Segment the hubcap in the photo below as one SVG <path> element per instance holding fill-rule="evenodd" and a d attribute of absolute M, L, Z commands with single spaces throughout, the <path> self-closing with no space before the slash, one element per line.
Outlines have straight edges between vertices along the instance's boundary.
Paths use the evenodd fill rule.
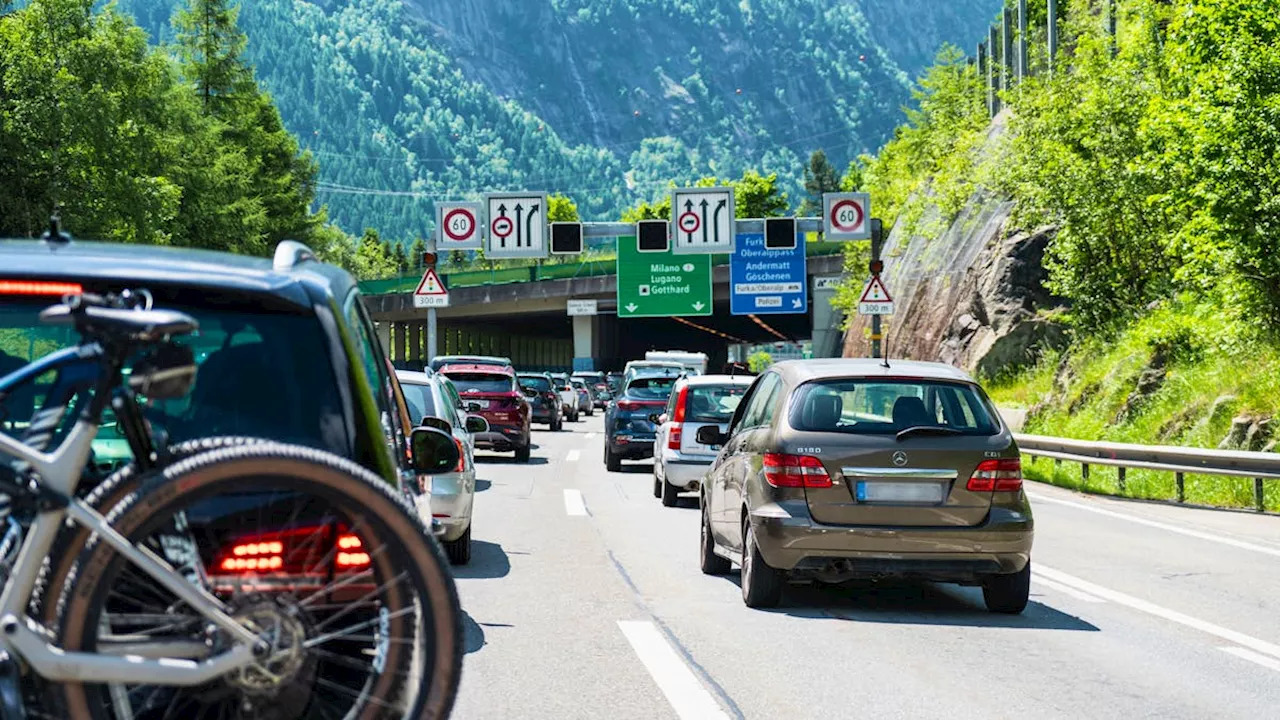
<path fill-rule="evenodd" d="M 269 694 L 293 681 L 303 665 L 305 658 L 304 643 L 307 638 L 307 627 L 294 611 L 287 607 L 267 599 L 247 604 L 234 613 L 233 617 L 248 627 L 253 628 L 269 647 L 262 658 L 234 673 L 227 676 L 227 682 L 248 694 L 258 695 Z"/>
<path fill-rule="evenodd" d="M 747 524 L 746 532 L 744 533 L 743 550 L 742 570 L 743 580 L 743 589 L 745 593 L 750 583 L 752 568 L 752 555 L 753 535 L 750 524 Z"/>

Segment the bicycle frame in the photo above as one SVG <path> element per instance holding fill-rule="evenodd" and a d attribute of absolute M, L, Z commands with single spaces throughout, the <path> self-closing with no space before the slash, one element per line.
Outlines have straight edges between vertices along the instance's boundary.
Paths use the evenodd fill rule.
<path fill-rule="evenodd" d="M 57 448 L 50 452 L 42 452 L 0 433 L 0 452 L 27 463 L 37 478 L 32 487 L 3 487 L 16 496 L 37 494 L 41 506 L 25 537 L 10 577 L 0 596 L 0 648 L 20 656 L 44 679 L 57 682 L 125 683 L 183 686 L 200 685 L 250 664 L 255 658 L 254 649 L 264 647 L 256 634 L 229 615 L 226 605 L 203 588 L 190 583 L 150 549 L 136 546 L 109 525 L 103 516 L 75 496 L 76 486 L 89 459 L 108 392 L 118 384 L 121 372 L 100 347 L 85 345 L 54 353 L 3 379 L 0 387 L 11 386 L 72 362 L 100 359 L 103 367 L 91 405 L 78 419 Z M 67 518 L 93 532 L 126 559 L 236 641 L 227 651 L 210 656 L 211 649 L 188 642 L 126 642 L 93 652 L 67 652 L 47 640 L 53 634 L 25 613 L 45 558 Z"/>

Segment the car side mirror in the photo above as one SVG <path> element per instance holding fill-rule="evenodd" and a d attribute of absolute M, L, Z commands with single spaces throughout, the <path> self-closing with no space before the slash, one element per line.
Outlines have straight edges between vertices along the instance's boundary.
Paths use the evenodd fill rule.
<path fill-rule="evenodd" d="M 412 467 L 418 474 L 431 475 L 449 471 L 456 466 L 460 458 L 459 449 L 452 436 L 437 428 L 423 425 L 412 430 L 410 441 Z"/>
<path fill-rule="evenodd" d="M 649 415 L 649 421 L 654 424 L 660 425 L 665 423 L 667 419 L 666 413 L 654 413 Z"/>
<path fill-rule="evenodd" d="M 488 421 L 484 417 L 477 415 L 468 415 L 465 420 L 465 429 L 472 434 L 488 432 L 490 428 Z"/>
<path fill-rule="evenodd" d="M 424 416 L 420 424 L 422 426 L 436 428 L 447 434 L 452 434 L 453 429 L 450 423 L 442 418 L 431 416 Z"/>
<path fill-rule="evenodd" d="M 466 404 L 466 410 L 469 412 L 473 412 L 480 411 L 481 407 L 478 402 L 471 402 Z"/>
<path fill-rule="evenodd" d="M 728 434 L 720 431 L 718 426 L 712 425 L 706 425 L 698 429 L 695 435 L 696 440 L 699 444 L 711 446 L 723 445 L 728 440 Z"/>

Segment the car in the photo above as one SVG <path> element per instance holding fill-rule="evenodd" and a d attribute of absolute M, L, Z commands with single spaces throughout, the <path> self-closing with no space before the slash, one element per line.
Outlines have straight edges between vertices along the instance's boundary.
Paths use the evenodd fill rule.
<path fill-rule="evenodd" d="M 760 608 L 777 606 L 789 581 L 839 582 L 850 579 L 898 577 L 981 586 L 989 611 L 1020 614 L 1028 602 L 1033 530 L 1032 512 L 1022 485 L 1020 454 L 1012 434 L 981 387 L 964 372 L 942 363 L 845 359 L 784 361 L 771 367 L 754 381 L 725 431 L 711 424 L 696 431 L 698 443 L 723 446 L 700 488 L 701 512 L 700 554 L 703 573 L 724 575 L 734 561 L 742 565 L 741 590 L 745 605 Z"/>
<path fill-rule="evenodd" d="M 565 373 L 547 373 L 561 399 L 564 416 L 571 422 L 578 422 L 581 415 L 578 395 L 570 383 L 569 376 Z"/>
<path fill-rule="evenodd" d="M 547 423 L 551 431 L 560 431 L 563 426 L 563 404 L 559 394 L 553 387 L 553 383 L 550 377 L 543 373 L 527 373 L 523 372 L 517 374 L 518 383 L 525 390 L 531 405 L 533 422 Z"/>
<path fill-rule="evenodd" d="M 577 408 L 580 413 L 590 417 L 594 414 L 595 403 L 591 392 L 586 384 L 581 379 L 575 378 L 570 378 L 570 383 L 576 393 L 578 402 Z"/>
<path fill-rule="evenodd" d="M 714 425 L 723 432 L 753 379 L 719 375 L 702 375 L 682 378 L 675 383 L 666 410 L 652 419 L 658 423 L 654 447 L 654 495 L 662 500 L 664 506 L 675 506 L 680 492 L 697 492 L 703 476 L 715 458 L 718 448 L 697 443 L 696 434 L 703 426 Z"/>
<path fill-rule="evenodd" d="M 611 395 L 615 395 L 621 392 L 623 376 L 623 373 L 619 372 L 608 372 L 605 376 L 606 385 Z"/>
<path fill-rule="evenodd" d="M 604 372 L 590 371 L 580 371 L 574 373 L 572 377 L 581 379 L 586 385 L 591 394 L 594 408 L 601 409 L 605 408 L 612 397 Z"/>
<path fill-rule="evenodd" d="M 458 395 L 451 382 L 446 376 L 429 371 L 417 372 L 400 370 L 396 374 L 414 424 L 435 427 L 453 436 L 460 458 L 452 471 L 428 476 L 418 475 L 419 497 L 430 502 L 426 510 L 444 526 L 445 530 L 441 538 L 447 556 L 452 564 L 465 566 L 471 559 L 472 520 L 475 494 L 476 469 L 474 457 L 474 434 L 487 432 L 490 426 L 483 416 L 464 413 L 458 405 Z"/>
<path fill-rule="evenodd" d="M 437 372 L 447 365 L 466 364 L 473 364 L 496 365 L 508 367 L 512 367 L 512 362 L 509 358 L 496 356 L 468 355 L 444 355 L 434 357 L 426 367 Z"/>
<path fill-rule="evenodd" d="M 531 431 L 532 411 L 528 398 L 516 382 L 516 374 L 510 366 L 466 363 L 443 366 L 439 373 L 453 381 L 467 410 L 483 417 L 489 424 L 488 431 L 475 434 L 476 448 L 500 452 L 513 452 L 517 462 L 528 462 L 531 454 Z"/>
<path fill-rule="evenodd" d="M 633 377 L 607 409 L 604 422 L 605 428 L 604 461 L 608 471 L 620 471 L 622 460 L 641 460 L 653 457 L 656 427 L 651 416 L 666 406 L 671 392 L 678 379 L 677 375 L 655 374 L 645 376 Z"/>
<path fill-rule="evenodd" d="M 635 360 L 627 362 L 623 372 L 623 384 L 625 385 L 628 378 L 641 374 L 651 373 L 666 374 L 687 374 L 687 369 L 682 363 L 671 361 L 663 361 Z"/>

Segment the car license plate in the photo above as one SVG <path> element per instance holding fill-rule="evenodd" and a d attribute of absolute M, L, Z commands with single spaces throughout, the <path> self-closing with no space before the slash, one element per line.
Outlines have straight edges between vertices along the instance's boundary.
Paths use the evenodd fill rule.
<path fill-rule="evenodd" d="M 945 498 L 945 483 L 931 482 L 895 482 L 859 481 L 856 487 L 856 495 L 858 502 L 877 503 L 895 503 L 940 504 Z"/>

